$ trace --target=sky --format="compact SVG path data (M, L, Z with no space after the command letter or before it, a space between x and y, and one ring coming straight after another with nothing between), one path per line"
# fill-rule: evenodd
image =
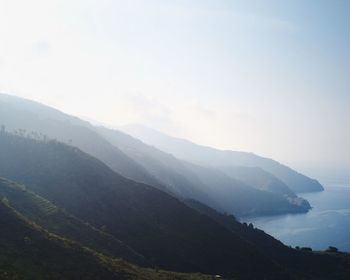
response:
M72 114L101 122L111 126L140 123L175 136L186 138L198 143L225 149L248 151L289 163L343 166L350 166L350 17L350 2L345 0L274 0L239 1L230 0L0 0L0 92L11 94L35 100Z

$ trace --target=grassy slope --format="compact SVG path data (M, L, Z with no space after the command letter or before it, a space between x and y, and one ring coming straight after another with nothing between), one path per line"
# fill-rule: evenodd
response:
M19 279L32 280L48 279L52 280L57 279L73 280L78 279L116 279L120 280L127 279L142 279L146 280L161 279L211 279L209 276L180 274L141 268L118 259L113 259L82 246L77 243L50 233L24 217L8 205L6 199L1 199L0 204L0 279Z
M141 265L147 265L148 263L145 258L138 254L130 248L109 234L97 229L62 210L44 198L27 189L24 185L20 185L0 177L0 196L12 207L28 219L32 221L53 233L76 241L84 245L104 254L125 259L126 260Z

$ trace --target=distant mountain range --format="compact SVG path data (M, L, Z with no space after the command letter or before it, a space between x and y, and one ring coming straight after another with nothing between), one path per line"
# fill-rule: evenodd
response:
M306 201L299 198L284 184L280 181L267 173L260 172L259 177L254 175L255 170L247 169L259 182L252 184L242 176L238 178L227 174L221 170L211 167L198 165L177 159L173 155L165 153L130 136L119 131L107 129L103 127L94 128L111 143L141 165L164 185L166 190L180 197L196 199L218 210L225 212L232 213L239 216L246 215L256 215L299 212L307 211L310 207Z
M146 127L141 125L131 125L122 127L120 129L150 145L152 145L177 157L194 163L203 165L226 169L228 167L235 166L258 167L275 176L288 186L293 191L297 193L302 192L322 191L323 189L322 185L317 181L299 173L286 166L271 159L261 157L252 153L220 150L209 147L198 145L186 140L168 136L155 130Z
M131 251L137 252L154 265L170 270L188 272L199 271L205 273L215 274L219 272L226 275L245 275L253 269L253 263L257 263L253 270L261 275L268 274L272 271L278 275L282 272L273 262L261 254L257 253L249 242L244 241L237 235L169 195L157 189L144 184L135 182L120 176L101 162L73 147L53 141L44 142L3 133L0 137L0 176L7 178L25 185L30 190L53 203L79 219L88 223L101 231L105 231L124 244L124 248L132 248L124 251L127 257L119 255L122 251L118 247L116 256L131 260L136 257ZM199 254L203 250L206 254Z
M115 171L126 177L137 181L146 183L185 199L189 198L197 200L209 205L220 211L234 214L238 216L253 215L262 215L305 212L311 208L308 202L296 196L286 183L266 171L255 168L249 168L242 170L246 167L233 165L215 166L211 164L196 163L192 160L180 160L173 155L160 150L128 135L116 130L93 126L86 122L35 102L6 95L0 95L0 115L1 123L10 131L16 130L20 133L34 133L50 139L56 139L79 148L104 162ZM291 181L302 180L309 180L309 189L305 186L304 190L315 190L315 182L308 178L285 167L281 167L296 177ZM238 175L237 168L241 168ZM237 172L232 172L235 167ZM254 178L255 182L250 181Z
M290 248L252 225L242 224L233 215L255 215L307 211L309 204L296 195L286 181L260 166L202 164L183 159L151 146L122 132L95 126L38 103L0 94L0 279L194 279L212 279L214 275L220 275L225 279L251 280L258 279L280 280L297 279L345 280L350 278L350 257L346 254L334 252L313 252L308 248L296 249ZM312 180L300 174L302 180ZM300 176L294 171L289 171L295 176Z

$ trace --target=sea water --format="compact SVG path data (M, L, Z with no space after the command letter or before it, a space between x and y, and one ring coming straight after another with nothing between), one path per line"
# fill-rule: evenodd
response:
M323 192L301 194L300 196L308 200L313 208L308 213L304 214L283 215L277 216L261 217L249 219L245 219L244 221L253 223L255 227L262 229L267 233L282 241L286 245L305 247L311 247L316 250L323 250L331 246L335 246L340 250L350 252L350 184L347 185L327 186Z

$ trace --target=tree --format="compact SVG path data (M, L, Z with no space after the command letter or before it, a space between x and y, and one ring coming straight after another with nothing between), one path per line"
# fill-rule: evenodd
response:
M311 252L312 250L312 248L310 247L302 247L301 249L302 251L306 251Z
M1 127L1 133L5 133L6 131L6 126L2 124Z
M329 252L336 253L338 252L338 248L337 248L333 246L329 246L327 250L325 251Z

